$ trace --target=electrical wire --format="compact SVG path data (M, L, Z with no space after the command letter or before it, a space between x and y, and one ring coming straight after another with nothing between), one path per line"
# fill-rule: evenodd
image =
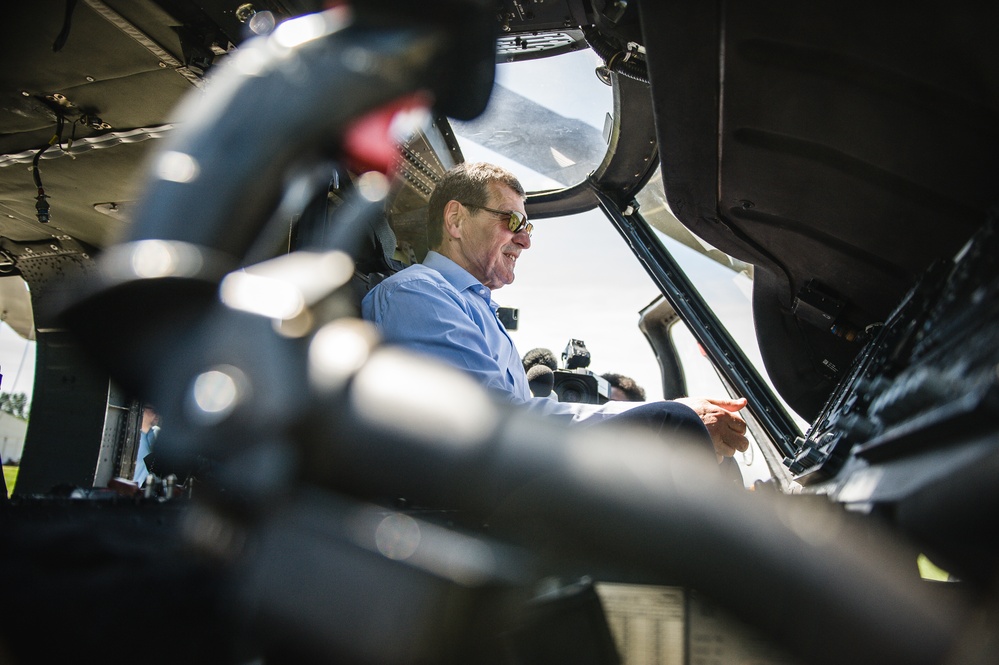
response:
M61 142L65 123L65 119L62 114L58 114L57 119L56 132L47 144L38 151L35 155L32 162L32 174L37 190L36 202L35 206L36 210L36 217L40 223L48 223L50 220L50 207L48 201L49 196L45 194L38 165L41 157L51 146Z
M52 46L53 52L59 52L65 45L68 39L71 30L73 14L77 4L78 0L67 0L65 8L63 25Z

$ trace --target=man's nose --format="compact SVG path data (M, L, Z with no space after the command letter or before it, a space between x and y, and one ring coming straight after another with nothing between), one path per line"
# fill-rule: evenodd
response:
M525 231L527 230L523 230L515 234L514 233L513 241L524 249L529 249L531 246L531 236Z

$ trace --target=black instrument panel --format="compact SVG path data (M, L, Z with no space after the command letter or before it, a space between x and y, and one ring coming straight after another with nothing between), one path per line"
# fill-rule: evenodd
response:
M853 508L882 511L922 541L939 548L939 555L967 575L986 574L995 565L987 543L997 518L999 502L986 473L999 458L996 418L999 407L999 236L995 212L953 260L932 265L858 355L845 379L831 396L806 436L797 441L797 452L784 462L808 492L824 493Z

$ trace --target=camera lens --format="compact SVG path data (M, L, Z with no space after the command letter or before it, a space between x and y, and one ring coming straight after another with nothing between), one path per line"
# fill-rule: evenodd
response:
M560 402L599 403L597 386L595 378L588 374L574 375L570 373L557 372L554 389Z

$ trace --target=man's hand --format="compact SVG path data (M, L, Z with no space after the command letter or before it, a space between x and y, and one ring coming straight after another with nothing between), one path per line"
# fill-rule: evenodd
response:
M749 443L745 434L747 430L746 422L737 412L747 405L747 399L724 399L692 398L688 397L673 400L691 407L695 411L707 428L712 440L717 458L719 462L725 457L733 457L736 451L746 451Z

